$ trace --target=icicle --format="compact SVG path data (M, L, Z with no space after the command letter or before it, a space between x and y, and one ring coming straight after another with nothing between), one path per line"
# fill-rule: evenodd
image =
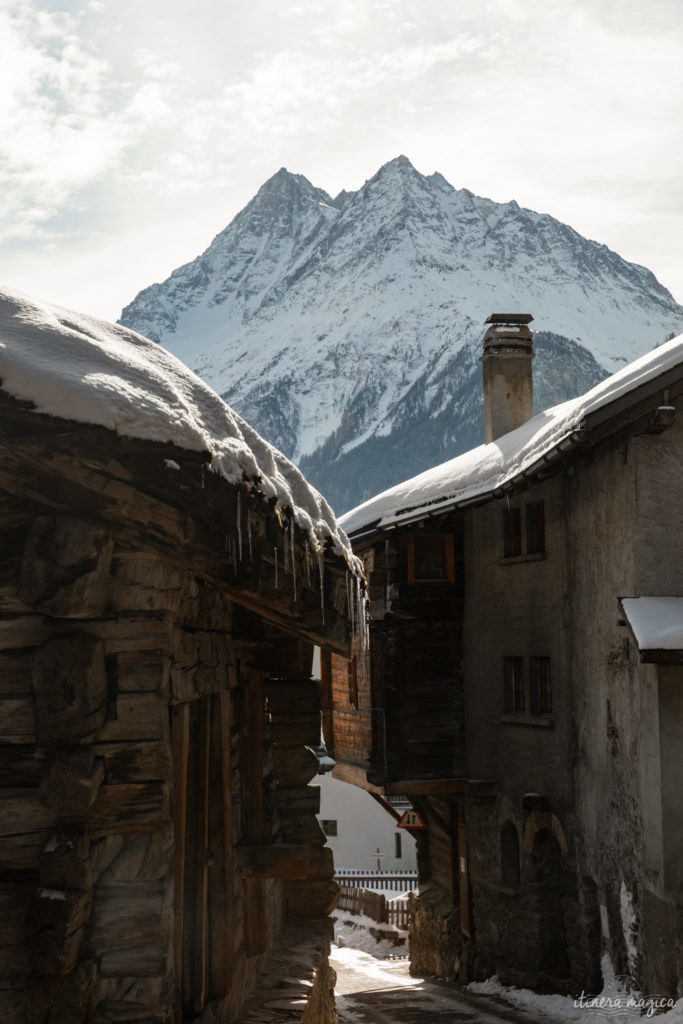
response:
M242 537L241 514L241 490L238 490L237 495L237 507L236 511L237 519L238 554L238 557L241 562L242 558Z
M318 553L318 563L320 582L320 592L322 616L322 624L325 624L324 590L324 558L322 545Z
M274 550L275 579L275 588L278 589L278 556L277 545L275 545Z
M286 574L289 570L289 564L287 538L286 529L285 525L285 531L283 543L283 558L284 570Z
M254 561L253 560L252 534L251 517L251 509L249 509L247 515L247 523L248 541L250 560Z
M202 464L201 467L201 489L203 490L205 487L205 481L204 464Z
M347 568L345 576L346 576L346 586L347 608L347 613L350 620L351 618L351 607L350 584L350 574Z
M295 603L297 599L296 565L295 558L294 520L292 519L290 523L291 560L293 580L293 596Z
M306 540L305 545L306 564L307 572L307 580L309 588L311 587L311 575L310 556L308 540Z

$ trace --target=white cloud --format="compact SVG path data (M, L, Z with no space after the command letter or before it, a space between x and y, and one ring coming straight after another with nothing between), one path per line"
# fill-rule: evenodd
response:
M385 160L405 151L423 171L439 170L455 185L550 212L654 269L665 267L683 299L683 268L681 264L683 145L678 107L683 88L678 0L555 0L483 0L443 4L443 0L295 0L290 4L267 0L224 6L216 0L170 0L64 1L73 11L54 12L46 0L0 0L0 238L34 239L37 249L74 233L91 244L123 249L125 232L136 230L136 246L147 242L165 264L168 217L206 225L207 241L279 166L285 165L332 192L357 187Z

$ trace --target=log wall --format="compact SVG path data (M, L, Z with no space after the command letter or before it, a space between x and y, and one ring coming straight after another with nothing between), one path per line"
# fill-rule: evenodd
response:
M287 918L306 920L325 917L337 902L330 853L317 823L318 789L306 785L317 771L317 759L304 745L320 743L320 684L310 679L312 649L305 641L284 635L207 578L162 557L157 547L92 516L44 514L37 483L33 494L3 498L0 532L0 899L3 924L0 940L0 1011L6 1024L188 1020L212 1006L235 1020Z

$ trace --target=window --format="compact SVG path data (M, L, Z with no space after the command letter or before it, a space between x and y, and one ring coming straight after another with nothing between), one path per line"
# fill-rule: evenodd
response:
M395 859L402 859L402 837L400 832L396 831L395 834Z
M514 558L526 555L541 555L545 553L545 524L544 501L526 503L524 511L524 538L522 531L522 507L514 506L503 509L503 558Z
M504 705L506 714L525 712L525 702L523 668L523 657L504 657Z
M516 557L522 554L521 510L517 507L503 509L504 557Z
M545 531L544 504L542 501L526 504L526 548L527 554L541 554L545 552Z
M531 657L529 670L530 688L530 706L531 714L535 715L552 714L550 663L550 657Z
M330 837L334 837L338 836L337 819L322 819L320 823L325 835Z
M347 662L348 674L348 696L349 704L358 709L359 703L357 669L357 660L355 655Z
M501 859L501 883L511 885L519 884L520 879L520 865L519 842L517 830L514 824L508 820L503 826L500 837Z
M417 583L446 584L455 582L454 561L454 543L452 535L432 533L425 531L421 531L409 537L408 556L408 581L412 584Z

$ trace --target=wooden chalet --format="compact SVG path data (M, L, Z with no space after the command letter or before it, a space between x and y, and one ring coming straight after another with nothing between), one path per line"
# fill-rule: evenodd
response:
M3 294L0 301L0 527L2 534L0 573L0 1011L6 1024L118 1024L192 1021L335 1021L328 915L338 899L331 854L316 818L320 790L307 784L317 774L321 690L311 673L314 644L348 655L350 639L347 586L357 568L345 551L329 510L289 463L249 432L194 376L160 348L129 332ZM234 433L235 472L213 472L214 454L198 442L183 446L184 417L205 415L208 402L217 446L221 427ZM185 411L156 402L154 431L137 414L138 403L173 376ZM41 345L52 345L55 363L41 356ZM122 360L131 349L137 377ZM283 480L290 487L291 506L282 497ZM123 406L128 418L127 437L120 426Z
M683 822L679 789L683 747L683 339L674 339L603 382L586 395L533 418L530 387L532 348L528 316L491 318L483 353L487 443L369 500L340 520L366 567L370 602L370 656L363 659L357 642L350 662L332 652L323 662L326 742L337 763L333 775L371 791L390 814L386 795L405 793L428 827L417 833L419 889L411 938L412 969L468 981L498 975L505 983L564 992L601 992L601 965L634 979L640 990L676 999L683 987Z

